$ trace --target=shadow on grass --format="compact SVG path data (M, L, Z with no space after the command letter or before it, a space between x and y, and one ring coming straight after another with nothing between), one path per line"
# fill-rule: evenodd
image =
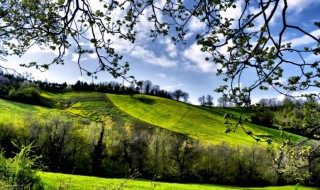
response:
M145 97L133 97L133 99L135 99L143 103L148 104L150 105L155 104L155 100L153 99L152 99Z

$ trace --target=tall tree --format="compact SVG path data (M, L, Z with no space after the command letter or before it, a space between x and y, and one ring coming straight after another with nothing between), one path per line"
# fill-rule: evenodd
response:
M153 87L153 85L151 81L150 80L146 80L142 82L142 93L146 94L150 94Z
M158 85L153 85L151 92L153 92L150 94L157 95L158 96L160 92L160 86Z
M201 106L205 106L206 100L204 99L206 99L204 95L198 98L198 102L199 102Z
M182 96L184 102L188 102L189 96L190 95L186 92L184 92Z
M224 107L228 106L227 105L226 97L220 97L219 99L218 97L218 102L219 106Z
M175 90L173 93L172 91L172 95L173 99L179 101L181 97L182 98L184 96L185 92L184 92L180 89Z
M214 105L213 100L214 99L213 96L209 95L207 95L206 98L206 105L208 105L210 107Z

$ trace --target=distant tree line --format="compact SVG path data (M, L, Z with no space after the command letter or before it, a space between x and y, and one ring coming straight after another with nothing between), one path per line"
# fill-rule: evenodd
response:
M210 107L214 106L214 101L213 103L214 97L212 95L208 94L209 95L203 95L198 98L198 102L199 102L201 106L206 106ZM215 106L222 107L234 107L238 106L227 97L220 97L217 99L217 103L219 103Z
M269 127L280 129L314 139L320 139L320 130L315 127L320 126L320 116L319 109L320 111L320 106L317 102L312 99L308 99L304 100L300 99L297 100L286 96L283 100L279 100L275 98L268 99L266 98L261 99L257 104L252 107L252 111L251 120L252 123Z
M199 102L201 106L208 106L210 107L214 105L213 101L214 97L208 94L207 96L204 95L198 98L198 102Z
M218 106L223 107L233 107L237 105L233 102L227 97L222 96L224 97L220 97L216 100L218 101Z
M306 148L296 146L294 155L289 147L283 145L266 147L258 144L250 146L232 146L223 142L216 145L201 142L197 140L159 128L145 128L139 125L129 123L117 124L108 116L99 121L73 121L66 117L56 114L48 114L41 116L27 116L19 124L12 122L0 123L0 146L5 152L4 157L9 158L14 157L16 153L20 151L17 147L21 147L32 143L34 155L39 157L49 171L109 177L124 177L130 175L133 171L137 170L141 173L143 178L164 181L170 181L208 183L234 185L252 185L256 186L282 184L292 184L299 183L308 185L309 183L319 184L320 174L320 163L316 162L319 157L319 151L313 151L313 157L305 157L305 151L311 152L316 145L311 145Z
M62 83L53 83L46 81L41 81L39 80L35 81L29 80L22 76L18 76L4 73L0 71L0 97L22 102L27 103L37 104L41 104L40 97L40 90L55 92L78 91L93 91L106 93L123 94L128 94L132 95L137 94L143 94L157 96L174 100L187 102L189 98L189 94L185 92L180 89L175 90L171 92L161 89L159 85L154 84L149 80L141 81L131 84L127 86L121 83L115 82L114 81L108 82L101 82L97 84L84 82L78 80L75 84L69 85L66 82Z
M17 76L1 73L0 74L0 97L10 99L15 101L19 101L27 103L38 104L40 104L40 93L39 89L36 84L32 82L27 80L23 77L21 76Z

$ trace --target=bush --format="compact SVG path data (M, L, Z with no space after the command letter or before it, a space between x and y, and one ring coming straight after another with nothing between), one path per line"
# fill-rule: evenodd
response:
M37 167L36 162L38 158L31 155L31 146L28 146L21 149L20 153L16 154L15 158L10 158L6 159L3 155L3 151L0 155L0 183L1 187L4 187L8 189L19 189L38 190L42 190L43 188L40 177L36 173L37 171L33 168Z
M268 126L272 126L272 125L274 121L274 114L270 109L263 107L255 107L252 111L251 119L252 123L259 125Z
M11 89L9 93L9 97L14 100L26 103L33 103L37 104L40 103L40 93L35 87L31 86L26 86L28 87L21 87L17 90L13 89Z

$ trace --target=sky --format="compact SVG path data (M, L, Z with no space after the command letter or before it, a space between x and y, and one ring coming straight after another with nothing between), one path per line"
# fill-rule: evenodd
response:
M137 41L133 44L123 40L115 40L113 45L119 53L124 55L124 61L128 61L130 65L130 70L128 75L133 75L138 80L151 80L153 84L158 84L163 89L169 91L180 89L189 93L190 97L189 102L195 104L200 104L197 100L200 96L209 94L214 96L215 104L217 99L222 95L214 92L215 89L224 83L221 77L216 76L216 70L219 66L210 61L205 61L206 53L200 51L200 47L195 43L195 34L204 30L204 25L196 19L192 19L189 24L190 31L187 37L187 43L175 45L170 39L170 37L159 37L154 43L149 37L149 29L151 26L146 19L141 19L139 23ZM26 54L21 57L6 57L7 62L0 62L2 66L10 67L15 69L20 72L27 72L32 74L35 79L46 80L53 82L66 82L70 84L74 83L78 80L91 82L92 78L81 74L76 61L77 57L71 46L65 58L65 65L52 65L48 71L42 72L33 68L26 69L19 66L19 64L33 61L42 62L50 62L54 57L55 53L48 50L42 50L37 46L33 46ZM289 6L287 14L288 22L298 25L317 36L320 37L320 30L314 27L313 23L320 20L320 0L288 0ZM310 39L301 33L293 32L286 35L286 41L292 42L294 46L299 47L310 44ZM284 97L273 91L262 91L256 90L251 94L252 102L256 102L262 98L269 98L276 97L280 99ZM116 81L123 82L119 79L114 79L109 73L99 73L98 78L93 82L108 81ZM97 60L95 56L86 56L81 61L89 67L97 66ZM235 18L239 17L242 4L238 0L237 8L225 13L226 16ZM281 20L279 11L271 22L271 26L276 29ZM249 71L242 81L243 85L252 83L252 78ZM309 55L308 59L313 60L319 60L319 57ZM295 71L288 68L287 71L288 75ZM93 3L93 7L99 7L98 3ZM256 8L252 7L250 11L254 12ZM318 89L309 89L314 91ZM122 16L120 12L118 16Z

